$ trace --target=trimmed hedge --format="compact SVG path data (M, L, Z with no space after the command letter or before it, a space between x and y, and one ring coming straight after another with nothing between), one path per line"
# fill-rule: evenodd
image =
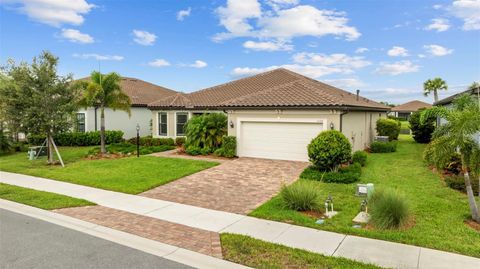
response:
M175 141L171 138L154 138L150 136L145 136L147 137L140 137L139 142L140 146L160 146L164 145L173 146L175 145ZM136 145L136 137L132 137L134 138L130 138L127 142L131 144Z
M350 143L346 137L341 132L334 130L322 131L316 138L314 138L308 146L308 154L310 161L318 169L322 171L330 171L335 170L340 165L348 162L351 158L351 153L352 149Z
M367 161L368 154L364 151L355 151L352 157L352 163L358 163L362 166L365 166Z
M347 184L355 182L360 180L361 174L361 165L358 163L354 163L348 166L340 168L338 172L323 172L319 170L312 166L305 169L300 176L300 178L305 179L320 181L331 183L340 183Z
M78 132L69 132L56 134L54 137L54 140L57 146L89 146L100 145L100 131L92 131L84 133ZM105 132L106 144L119 143L123 141L123 131L115 131L107 130ZM27 138L28 143L32 145L40 145L44 143L46 136L44 135L28 135Z
M133 145L129 143L114 143L106 146L108 147L106 147L108 153L113 153L132 154L136 153L137 150L136 145ZM165 145L161 145L159 146L142 146L139 151L140 155L150 154L152 153L165 151L169 150L174 149L174 146ZM88 152L88 155L92 155L97 154L101 151L99 147L96 147L94 148Z
M380 136L388 136L390 141L395 140L397 140L400 133L401 125L400 121L389 119L388 119L381 118L377 120L376 125L377 134Z
M458 190L464 193L466 193L465 181L463 175L453 175L451 176L446 176L445 178L445 182L447 186L453 189ZM473 194L478 195L479 188L478 184L479 184L478 180L471 180L472 190L473 188Z
M373 142L370 146L370 151L373 153L385 153L396 152L397 148L397 144L395 141L385 142L375 141L377 142Z

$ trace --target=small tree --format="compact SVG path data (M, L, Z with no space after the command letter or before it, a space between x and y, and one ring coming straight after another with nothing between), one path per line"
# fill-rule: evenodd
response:
M376 129L379 136L388 136L390 141L393 140L397 140L400 133L401 127L401 123L397 120L381 118L377 120L376 125Z
M428 143L431 141L431 137L433 132L435 128L436 117L431 117L427 119L426 118L424 123L420 122L420 120L421 114L424 109L419 110L419 111L412 113L409 120L410 128L411 129L414 140L418 143Z
M462 173L464 177L465 185L469 202L472 219L480 223L480 212L472 188L470 173L479 175L478 164L480 160L478 151L480 151L478 143L473 140L473 135L480 132L480 104L473 99L470 95L466 94L454 100L452 109L444 107L435 107L426 110L422 113L421 118L422 123L432 116L437 116L445 119L448 122L436 128L433 137L434 139L430 147L431 155L440 158L451 155L454 152L459 152L462 166Z
M80 105L84 107L92 106L100 108L100 130L101 154L106 154L105 133L105 108L110 108L114 110L118 109L126 112L130 115L130 110L131 102L129 96L123 92L120 86L121 77L116 73L113 72L106 75L104 75L97 71L93 71L90 77L90 81L78 81L75 85L76 88L80 88L83 92L83 97L80 101Z
M322 171L337 171L339 166L344 163L350 161L352 148L350 143L346 137L340 132L335 130L330 130L321 132L316 138L314 138L308 146L308 155L310 160L316 168Z
M33 58L31 65L23 62L18 65L10 59L4 69L8 77L14 85L15 90L15 95L11 95L11 98L1 101L6 103L1 106L9 108L5 110L8 118L12 119L16 117L13 113L17 113L18 109L13 108L17 105L21 103L21 110L19 119L19 124L25 132L32 134L45 134L48 142L48 163L53 163L53 147L52 143L54 134L68 130L71 126L73 117L73 113L77 110L78 93L70 87L72 80L72 75L60 76L57 73L58 58L48 52L43 52L40 56ZM14 91L11 87L9 91Z
M427 96L431 93L433 92L434 96L434 102L437 102L438 100L438 91L441 90L447 90L448 88L448 86L446 82L442 79L437 77L438 78L430 79L424 82L424 95Z

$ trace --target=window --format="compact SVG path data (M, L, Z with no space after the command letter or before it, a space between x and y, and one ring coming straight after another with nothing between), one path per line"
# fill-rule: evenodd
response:
M184 136L185 134L184 129L185 125L188 120L188 113L186 112L180 112L176 114L176 136Z
M159 112L158 115L158 134L161 136L166 136L168 135L167 118L167 113L165 112Z
M78 132L84 133L85 131L85 113L76 113L76 127L75 131Z

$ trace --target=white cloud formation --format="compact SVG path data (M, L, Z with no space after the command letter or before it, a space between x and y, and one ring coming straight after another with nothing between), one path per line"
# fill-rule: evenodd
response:
M62 29L62 31L60 35L63 38L75 43L80 43L85 44L92 43L94 42L94 38L87 34L81 32L75 29Z
M410 61L406 60L402 61L401 61L390 63L381 62L380 65L375 71L375 73L382 74L393 75L397 75L407 73L418 72L420 68L420 66L415 64Z
M388 55L394 57L404 57L408 56L408 50L402 47L398 46L394 46L389 50L387 52Z
M202 68L207 67L208 64L206 62L199 60L197 60L193 63L188 65L189 67L196 68Z
M177 20L179 21L183 21L185 17L186 17L190 16L191 12L191 7L189 7L185 10L180 10L177 14Z
M368 51L369 51L369 49L364 47L359 47L361 48L357 48L355 51L355 53L362 54L360 53L364 53Z
M7 4L11 4L15 6L18 11L27 15L31 19L35 21L57 27L59 27L63 24L81 25L84 21L84 15L88 14L95 5L91 4L84 0L5 0L0 2Z
M434 18L436 19L432 19L430 24L424 28L426 29L424 30L434 30L438 32L442 32L448 30L451 26L449 22L449 20L441 18Z
M279 10L280 8L284 8L289 6L296 5L299 3L299 0L266 0L266 3L270 6L275 10Z
M298 53L293 56L293 61L296 63L305 65L326 66L331 66L336 67L342 69L344 73L349 73L353 72L353 69L358 69L372 64L362 56L349 56L345 54L332 54L328 55L319 53L311 53L301 52L303 53Z
M89 53L79 54L75 53L74 55L73 53L73 57L83 59L93 59L101 61L121 61L125 58L123 56L115 55L102 55L93 53Z
M296 37L307 36L312 36L319 37L327 35L333 35L339 37L343 37L348 40L356 40L360 35L356 28L348 25L348 20L345 13L331 10L323 10L307 5L300 5L292 7L280 8L285 6L286 2L289 6L299 3L296 1L270 1L270 4L274 2L278 8L262 12L262 8L260 4L257 0L228 0L226 6L219 7L216 11L220 19L220 23L227 31L214 36L214 41L219 41L231 38L240 37L249 37L267 39L272 39L286 41ZM280 2L284 3L279 6Z
M270 51L268 52L275 51L289 51L293 49L293 45L287 43L281 42L268 41L266 42L258 42L249 40L243 43L243 47L251 50L260 51Z
M451 14L458 18L463 20L464 23L462 29L467 31L472 30L480 30L480 0L456 0L450 6L446 8Z
M339 88L351 89L354 88L359 88L367 86L367 84L357 78L344 78L340 79L327 79L323 81L329 84L330 84Z
M155 60L148 63L149 66L156 67L164 67L172 65L167 61L164 59L155 59Z
M426 51L426 52L432 56L445 56L449 54L453 53L453 49L449 49L441 46L439 45L432 44L430 45L424 45L423 47Z
M157 37L155 34L146 31L140 30L133 30L134 40L137 43L141 45L148 46L149 46L153 45Z

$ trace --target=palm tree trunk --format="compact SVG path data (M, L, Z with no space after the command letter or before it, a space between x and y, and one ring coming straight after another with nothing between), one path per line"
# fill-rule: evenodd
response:
M102 105L101 109L100 120L100 132L101 154L105 154L106 153L105 138L105 121L104 108Z
M50 133L48 133L47 136L47 149L48 161L47 159L48 164L53 164L54 162L53 155L53 145L51 141L52 141L52 137Z
M438 91L436 90L434 90L434 102L437 102L438 100Z
M468 170L465 164L465 161L463 153L461 153L462 170L464 177L466 190L472 216L472 219L477 222L480 223L480 219L479 212L476 202L472 187Z

